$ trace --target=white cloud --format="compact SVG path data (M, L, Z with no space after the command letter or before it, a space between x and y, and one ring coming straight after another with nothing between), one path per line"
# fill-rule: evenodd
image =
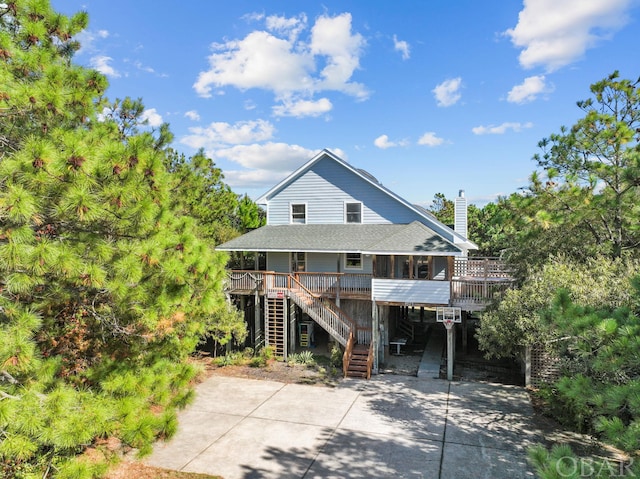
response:
M187 145L195 149L201 148L210 149L225 147L229 145L238 145L268 140L271 139L275 131L275 127L269 122L264 120L257 120L253 121L244 121L231 124L224 122L214 122L206 127L193 127L189 128L190 134L180 139L180 143Z
M456 78L448 79L438 85L432 90L438 106L446 107L451 106L458 102L461 97L460 89L462 85L462 80L460 76Z
M184 116L194 121L198 121L200 120L200 116L196 110L192 110L185 112Z
M313 157L318 151L307 149L301 146L277 142L268 142L263 144L249 144L237 145L226 148L222 148L207 152L214 158L223 158L238 164L247 169L284 173L288 173Z
M419 138L418 143L419 145L423 145L427 146L432 147L438 146L444 143L444 139L437 136L435 132L426 132Z
M141 119L148 122L149 126L154 127L158 127L162 125L163 121L162 117L155 108L154 108L144 110L141 116Z
M526 78L522 84L514 86L509 92L507 97L507 101L518 104L527 103L535 100L539 94L552 91L551 87L547 86L545 76L543 75L539 75Z
M394 34L393 38L395 50L401 52L402 54L402 60L406 60L410 58L410 48L409 44L405 41L400 41L398 40L396 35Z
M308 73L314 69L312 56L292 51L293 45L287 40L278 38L265 31L254 31L241 40L229 41L223 44L213 44L214 52L209 58L210 69L200 73L194 87L199 96L210 97L212 86L219 87L232 86L242 90L256 88L270 90L278 94L290 91L310 90L314 82Z
M384 149L391 148L389 147L394 147L397 145L393 142L390 142L389 139L388 135L384 134L375 139L374 141L374 145L379 148Z
M288 18L283 16L272 15L265 18L265 24L268 30L287 36L291 42L296 40L301 32L307 28L307 19L306 15L302 14L298 17L292 17Z
M381 149L385 149L393 147L405 146L408 145L408 140L390 141L388 135L384 134L374 140L374 145Z
M524 0L524 9L520 12L517 25L505 32L515 46L522 50L518 58L521 66L528 69L537 66L543 66L550 72L569 64L582 57L588 49L593 47L600 41L608 38L627 23L629 18L627 12L632 4L632 0Z
M322 98L315 101L311 100L285 101L280 105L273 106L273 111L275 116L290 116L299 118L306 117L317 117L332 110L333 106L330 100L326 98Z
M310 150L298 145L268 142L264 144L240 145L229 148L206 152L211 158L228 160L236 163L248 169L240 170L224 170L225 182L235 189L267 188L276 184L317 154L318 150ZM345 160L347 155L340 149L331 149L335 154Z
M242 189L265 189L278 183L286 177L288 173L279 172L268 170L255 169L253 170L223 170L225 184L226 183L233 189L237 190Z
M75 36L75 39L79 41L81 46L77 53L79 55L88 52L96 52L95 44L98 39L104 39L109 38L110 34L108 30L100 30L96 31L88 30L83 30Z
M334 17L322 16L317 19L312 29L311 36L310 50L312 54L324 57L325 67L320 73L321 79L315 89L326 90L324 89L339 91L352 95L360 99L368 98L369 93L362 84L349 82L355 70L359 68L359 59L366 42L359 33L351 34L351 23L352 17L348 12Z
M150 73L156 73L154 69L151 67L147 66L143 64L138 60L137 60L133 62L133 65L138 69L145 72Z
M299 38L308 27L305 15L293 18L274 16L264 18L267 30L255 30L243 38L212 44L213 53L209 57L209 69L200 73L193 86L199 96L210 97L213 89L232 87L242 90L257 88L273 92L277 101L296 97L296 102L307 100L313 102L314 94L324 91L338 91L364 100L370 94L364 86L350 80L358 67L365 41L360 34L352 32L350 14L346 13L334 17L322 16L317 19L306 39ZM319 103L326 108L327 102ZM255 16L251 19L263 19Z
M246 14L241 17L244 20L248 22L258 22L264 20L266 14L262 13L254 12L252 13Z
M518 122L505 122L499 125L480 126L472 128L472 132L477 135L494 134L503 134L507 132L507 130L511 130L515 132L519 132L525 129L533 127L533 123L529 122L523 124Z
M113 59L111 57L102 55L91 57L90 62L91 67L103 74L109 77L118 78L122 75L118 71L109 64Z

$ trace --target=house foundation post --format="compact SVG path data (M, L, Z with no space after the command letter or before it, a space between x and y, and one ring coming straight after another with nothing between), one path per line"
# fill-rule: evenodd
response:
M452 382L453 378L454 355L455 345L454 327L449 327L451 328L447 328L447 380Z
M463 313L462 311L462 349L464 354L467 354L468 350L468 312L464 311Z
M254 303L254 348L258 347L260 342L262 338L261 327L260 295L259 294L260 285L260 281L256 280L255 284Z
M531 365L532 355L532 348L528 345L525 349L525 365L524 363L525 369L525 386L530 387L532 383Z
M292 301L290 301L288 311L289 309L289 341L290 347L294 352L296 349L296 325L297 311L295 303Z
M283 336L282 340L283 344L283 358L286 362L288 355L288 345L289 347L288 338L288 328L289 304L290 302L288 297L283 298Z
M378 308L374 299L372 302L372 329L371 340L373 344L373 352L374 356L373 361L373 366L372 370L373 374L378 374L379 348L379 325Z

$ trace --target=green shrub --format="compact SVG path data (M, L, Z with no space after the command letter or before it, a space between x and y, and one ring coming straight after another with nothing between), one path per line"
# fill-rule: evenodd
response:
M341 348L337 346L333 346L331 350L330 357L330 365L336 368L342 368L343 362L343 352Z
M540 479L578 479L588 477L594 479L603 479L619 477L636 477L640 470L633 460L627 461L618 458L594 457L590 456L584 457L577 456L568 445L555 445L549 450L540 444L528 449L528 461L535 469Z
M264 367L268 364L265 358L261 356L257 356L257 357L252 358L249 363L249 366L255 368L260 367Z
M263 358L265 362L269 360L274 359L275 355L273 348L270 346L264 346L260 351L259 355Z
M297 364L309 366L312 366L316 364L316 361L312 352L307 350L308 351L303 351L299 353L292 354L289 358L288 362L291 364Z
M214 364L220 367L230 366L242 364L245 360L244 354L237 352L232 352L224 355L225 356L220 356L212 360Z

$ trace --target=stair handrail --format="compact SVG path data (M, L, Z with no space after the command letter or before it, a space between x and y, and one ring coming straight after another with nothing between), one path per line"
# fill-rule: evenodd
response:
M348 369L352 356L353 350L355 343L355 336L352 331L350 331L348 340L343 355L343 372L345 379L348 373Z
M369 348L367 360L367 379L370 379L373 365L374 353L373 346L374 342L372 340L369 345Z
M315 294L308 289L293 276L290 276L291 286L295 285L295 288L289 287L290 294L296 301L298 290L302 297L307 297L316 305L321 306L320 312L307 307L303 300L298 303L308 313L315 313L317 321L324 327L328 330L332 330L341 344L345 347L351 333L356 330L357 326L356 322L352 319L342 310L332 302L328 300L323 300L321 296ZM332 319L343 326L346 331L340 331L331 325L331 322L322 317L321 311L328 313Z

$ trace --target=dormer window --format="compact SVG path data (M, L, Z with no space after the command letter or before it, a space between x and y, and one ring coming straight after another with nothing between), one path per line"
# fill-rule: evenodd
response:
M362 203L359 202L355 203L345 203L345 215L346 223L362 223Z
M306 224L306 204L291 204L291 224Z

